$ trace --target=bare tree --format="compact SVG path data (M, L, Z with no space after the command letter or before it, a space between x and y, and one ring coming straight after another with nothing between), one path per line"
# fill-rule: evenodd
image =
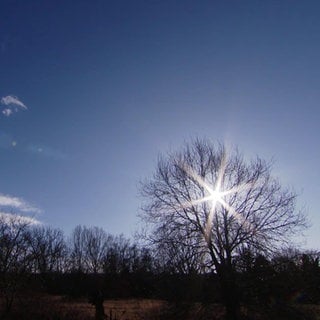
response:
M106 232L102 228L96 227L77 226L74 230L71 237L71 261L72 269L83 272L94 273L98 273L103 271L103 266L107 250L108 243L110 238Z
M198 139L187 145L179 152L169 154L160 158L154 175L142 184L142 194L146 200L143 206L142 218L151 229L147 236L149 241L158 247L169 246L176 246L180 251L183 246L191 246L201 266L215 271L220 281L222 293L225 302L228 319L237 319L238 309L238 297L235 278L234 260L239 250L249 247L262 252L272 251L290 241L292 235L306 225L303 212L295 210L296 194L292 191L282 187L278 181L271 176L271 165L258 157L247 163L238 151L227 152L226 148L222 145L214 146L210 141Z
M4 297L5 305L5 311L6 313L10 311L15 297L18 290L23 284L25 276L30 270L32 263L32 257L26 239L27 232L33 220L18 215L2 213L0 216L0 294Z
M199 250L198 246L194 246L193 238L186 238L178 233L174 236L176 237L174 242L170 240L157 242L157 249L154 254L158 265L157 267L158 271L173 273L185 274L200 273L205 271L206 269L205 265L201 263L203 252ZM166 238L166 234L164 231L163 238L164 240ZM161 239L161 235L158 233L157 238ZM163 232L164 230L159 231Z
M85 258L85 242L83 229L85 228L80 225L79 225L74 228L69 241L70 258L70 262L69 264L72 271L83 272L85 272L85 268L84 264Z
M63 233L60 229L56 229L49 227L37 226L30 229L28 236L28 240L30 248L33 258L35 266L35 272L39 272L43 275L54 272L60 272L64 271L65 265L66 249L66 245Z
M105 273L110 274L118 274L122 273L126 271L130 271L131 267L130 264L133 259L132 254L134 253L130 245L130 241L122 235L117 236L109 236L109 244L108 249L106 253L104 264L104 269Z
M102 228L96 227L89 228L85 228L85 240L86 248L85 252L86 262L86 266L89 272L97 273L103 271L103 265L108 243L108 236L106 232Z

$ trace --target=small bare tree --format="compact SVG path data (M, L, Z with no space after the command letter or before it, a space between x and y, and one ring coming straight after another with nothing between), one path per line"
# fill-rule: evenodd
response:
M106 253L104 264L104 272L107 274L119 274L125 271L130 271L130 263L133 257L131 256L132 250L129 239L127 239L122 235L117 236L111 236L109 239L109 244L108 249Z
M81 272L85 272L85 249L86 251L85 245L86 247L83 229L85 228L80 225L77 225L72 232L71 236L68 243L70 259L69 264L69 268L73 271Z
M292 235L306 225L303 212L295 210L296 194L292 191L282 187L278 181L271 176L271 165L258 157L247 163L236 149L229 153L223 145L214 146L210 141L198 139L187 145L180 152L172 153L160 158L154 175L142 184L142 195L146 198L141 216L150 228L147 237L150 242L160 248L167 247L176 247L179 251L184 246L191 246L193 254L191 258L196 256L201 268L208 268L216 272L220 282L228 319L237 319L239 302L235 278L234 260L239 251L247 247L254 248L258 251L270 252L290 241Z
M1 213L0 216L0 293L3 297L5 302L5 313L8 313L11 309L15 297L19 288L23 285L26 274L30 271L32 264L32 256L28 247L27 236L28 230L33 220L18 215L5 213Z
M93 273L98 273L103 272L103 266L107 250L109 240L109 236L102 228L96 227L77 226L74 230L71 237L71 261L72 269L77 270L82 272Z
M34 260L35 268L34 272L39 272L44 275L45 274L55 272L60 272L64 271L65 263L66 249L66 245L63 233L60 229L56 229L49 227L37 226L30 229L28 236L28 241L32 255Z

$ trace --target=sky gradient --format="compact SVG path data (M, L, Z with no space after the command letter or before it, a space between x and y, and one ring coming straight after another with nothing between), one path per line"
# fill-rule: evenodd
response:
M102 226L109 233L130 235L137 229L141 199L138 194L139 181L151 174L155 168L158 155L180 147L184 142L196 137L205 137L237 146L248 159L257 155L267 160L274 159L273 173L286 186L293 187L299 194L298 207L306 207L312 227L306 232L305 246L319 249L319 226L318 197L320 193L319 147L320 97L320 3L316 1L189 1L162 0L76 1L47 1L1 0L0 6L0 211L26 213L46 224L63 229L67 234L78 224Z

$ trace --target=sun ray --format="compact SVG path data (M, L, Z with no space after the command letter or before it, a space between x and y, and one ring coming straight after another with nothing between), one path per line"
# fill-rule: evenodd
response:
M223 191L223 180L225 173L227 165L227 158L225 152L222 157L215 184L212 186L209 184L199 175L192 169L185 165L181 165L180 168L187 173L187 175L193 179L209 194L201 198L188 201L181 205L181 207L186 208L200 204L205 202L209 202L210 208L208 215L203 227L205 240L208 242L210 241L213 222L214 215L216 214L216 208L218 204L227 210L229 214L237 219L242 226L249 230L252 229L252 224L248 221L230 205L224 200L225 196L242 191L248 189L252 187L254 183L252 182L242 184Z
M216 210L216 206L218 202L221 203L223 195L223 192L221 192L221 188L223 180L223 177L225 173L227 162L226 155L227 154L223 153L220 166L219 169L217 179L214 190L210 192L211 198L212 196L211 208L204 227L204 235L207 242L209 242L211 237L211 233L213 222L214 215Z
M248 230L251 230L252 228L252 224L239 213L231 206L226 202L222 199L221 202L222 206L232 215L230 216L234 216L241 224L243 226Z

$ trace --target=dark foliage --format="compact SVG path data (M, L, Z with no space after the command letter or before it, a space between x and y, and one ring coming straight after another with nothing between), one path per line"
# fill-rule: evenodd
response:
M100 302L93 305L99 307L104 299L147 298L159 299L168 301L170 308L159 313L158 319L178 319L191 312L197 315L197 319L206 319L212 305L223 302L223 291L230 292L228 287L222 288L219 276L215 272L207 273L192 269L169 268L167 272L163 266L168 265L165 260L159 261L159 256L153 254L147 249L131 243L123 237L105 236L107 243L103 245L104 251L100 253L102 270L98 272L88 269L90 260L80 260L84 257L79 255L77 262L82 261L83 265L77 264L79 268L75 268L72 245L64 239L61 232L45 230L34 232L31 227L17 224L17 231L2 227L0 254L0 292L1 314L3 319L46 319L43 312L48 311L47 319L82 319L76 310L62 311L55 305L50 305L45 309L34 310L28 303L26 296L38 294L42 296L51 294L94 302L91 298L99 292ZM265 319L262 314L274 319L312 319L313 314L291 306L297 305L318 304L320 300L320 279L319 252L300 252L296 250L287 250L270 258L244 249L233 261L234 270L232 282L237 284L236 298L245 309L246 319ZM37 241L32 240L32 235L37 235ZM12 250L12 255L8 255L8 250ZM222 283L228 283L227 277ZM57 240L51 235L57 235ZM103 234L99 228L99 235ZM40 239L40 235L45 239Z

